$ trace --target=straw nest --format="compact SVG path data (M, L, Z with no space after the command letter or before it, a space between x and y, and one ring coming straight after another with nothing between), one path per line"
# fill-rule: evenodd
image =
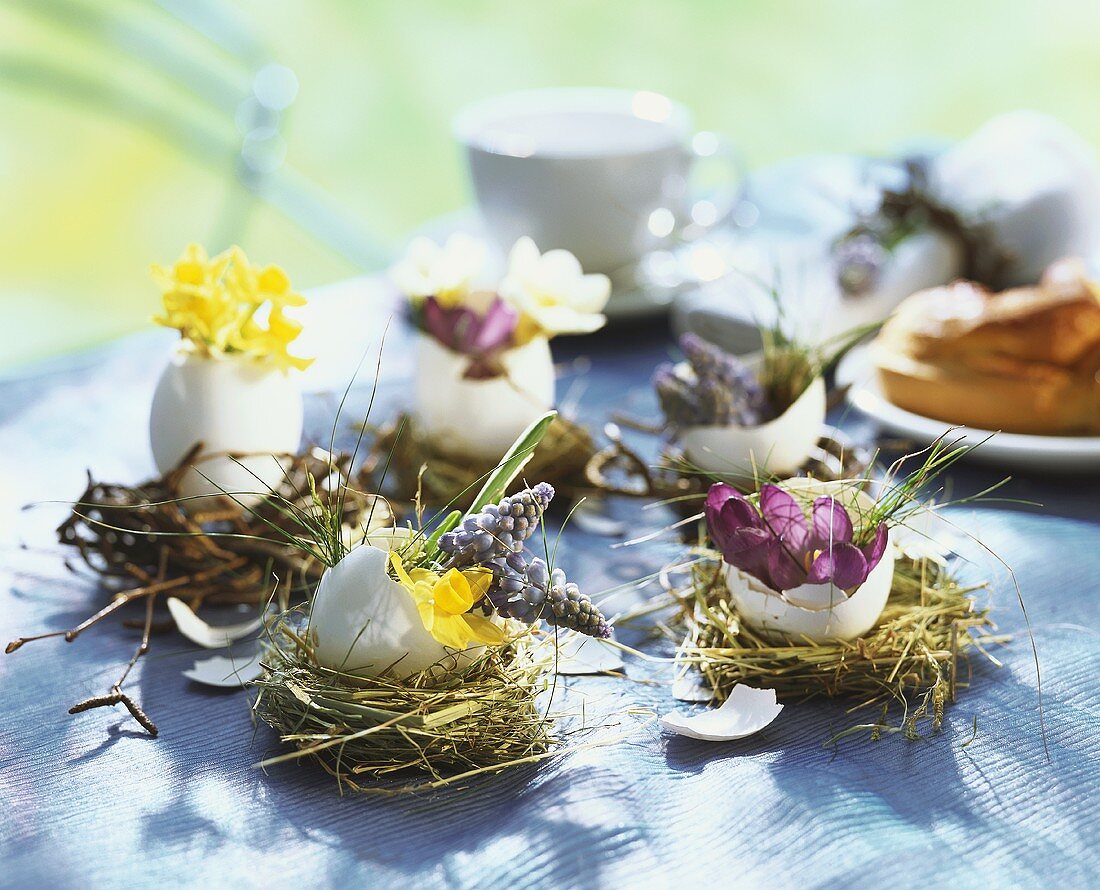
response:
M876 626L866 635L853 641L816 644L791 639L784 645L763 639L742 625L726 591L719 561L704 560L693 567L691 584L681 595L688 632L676 656L684 674L696 671L721 702L738 682L776 690L780 700L795 701L824 696L851 700L850 712L875 704L882 708L881 720L852 727L833 738L865 730L876 738L884 732L903 732L907 738L920 738L920 724L929 722L933 731L939 730L946 707L970 684L969 656L976 651L997 664L984 647L1006 641L1008 637L992 635L988 609L979 608L971 595L986 585L962 586L948 569L930 560L914 561L899 559L885 610ZM895 724L888 721L891 706L900 708L901 717Z
M273 578L279 578L279 599L287 604L302 600L320 577L326 565L292 544L291 538L301 531L291 515L291 507L313 508L315 497L330 499L333 492L343 492L343 521L352 527L381 527L393 522L386 500L352 488L351 455L313 448L285 457L284 476L264 500L248 508L226 495L196 499L181 498L180 481L185 471L205 458L198 445L174 469L159 477L132 486L89 479L87 486L57 531L60 543L76 548L85 564L116 590L122 586L135 595L168 591L186 601L194 610L202 605L263 604L272 596Z
M426 504L447 504L459 509L467 508L487 475L496 467L492 464L441 451L417 429L415 421L406 414L378 431L368 463L376 477L376 487L381 488L388 474L393 500L412 502L418 498ZM585 476L585 468L597 449L592 436L584 427L557 415L523 469L526 477L550 483L560 492L572 495L582 494L590 488Z
M466 667L443 662L405 680L351 675L317 665L308 637L301 634L302 615L294 610L277 618L269 628L268 646L262 661L266 672L255 684L259 690L253 711L295 750L262 761L262 767L305 757L315 758L337 781L342 791L396 793L437 788L475 776L541 760L556 753L552 719L539 712L536 698L550 686L545 676L553 655L553 642L528 634L499 649L490 648Z

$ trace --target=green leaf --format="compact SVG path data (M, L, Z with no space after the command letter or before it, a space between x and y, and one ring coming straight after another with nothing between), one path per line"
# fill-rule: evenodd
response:
M508 487L520 473L533 456L534 452L557 415L557 411L549 411L530 425L515 441L494 471L490 474L473 502L469 512L476 513L488 504L496 502L504 496ZM458 511L454 511L446 518L431 536L433 541L456 526L463 515Z

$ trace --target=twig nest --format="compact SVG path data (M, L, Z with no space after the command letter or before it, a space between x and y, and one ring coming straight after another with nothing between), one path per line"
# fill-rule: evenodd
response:
M553 406L555 391L554 367L548 340L543 336L537 336L524 345L504 351L500 356L501 375L489 377L468 377L472 358L447 349L431 337L421 334L417 339L418 360L415 381L416 419L418 427L440 453L494 461L499 460L520 434Z
M403 679L422 672L451 655L451 662L468 663L483 647L472 647L459 653L447 648L433 637L422 621L413 598L387 571L392 543L379 535L371 535L365 543L353 549L322 576L311 607L309 629L316 639L315 656L319 665L344 673L373 677L385 675ZM395 535L390 541L401 541L400 535Z
M826 391L823 378L818 376L782 414L772 420L754 427L728 426L697 426L685 428L679 436L689 462L703 471L724 476L755 476L755 471L775 475L794 473L804 466L818 442L826 416Z
M724 577L730 598L744 623L765 637L809 640L815 643L852 640L865 634L874 627L884 609L892 587L895 562L895 547L887 546L880 559L862 584L848 592L832 583L804 584L778 593L753 576L727 563L723 564ZM823 482L798 477L784 481L781 487L798 497L832 496L855 514L869 514L874 506L873 499L849 482Z
M303 428L303 403L297 381L273 364L244 355L220 354L205 356L190 352L178 352L163 370L156 387L150 413L150 438L155 465L162 474L172 471L195 445L202 442L204 453L211 455L185 471L180 484L180 494L185 497L216 495L223 491L263 493L283 480L283 467L278 456L297 452ZM236 463L227 453L239 455Z

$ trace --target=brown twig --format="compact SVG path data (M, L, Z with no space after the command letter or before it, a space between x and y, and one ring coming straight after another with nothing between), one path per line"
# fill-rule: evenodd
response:
M138 582L113 594L112 600L72 629L20 637L7 644L5 652L11 654L28 642L60 636L70 642L129 603L145 599L145 616L139 624L128 618L122 624L142 628L142 641L116 684L108 694L87 699L70 708L72 715L94 708L122 704L152 737L157 735L156 725L121 687L140 658L148 652L151 634L165 626L154 621L155 602L160 593L172 592L185 598L194 610L205 604L263 606L271 594L271 577L279 578L278 594L284 609L297 591L304 591L318 580L325 566L298 548L275 537L280 529L288 535L302 532L274 503L265 500L249 509L224 496L182 501L179 486L185 472L201 459L197 446L169 473L136 486L98 482L89 473L86 489L58 530L59 541L77 549L84 563L106 582ZM312 490L326 497L350 483L350 456L309 449L301 454L286 457L286 476L276 487L277 498L302 510L313 509ZM375 524L386 524L392 516L384 500L347 485L343 516L347 524L358 527L371 516Z

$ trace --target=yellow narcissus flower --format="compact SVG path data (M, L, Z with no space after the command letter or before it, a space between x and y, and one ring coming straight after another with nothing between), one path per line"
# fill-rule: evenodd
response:
M607 322L603 312L610 296L610 279L603 274L585 274L577 258L567 250L551 250L542 255L532 239L525 237L518 240L510 252L508 272L500 287L501 296L522 313L516 340L525 340L539 333L552 337L559 334L594 332Z
M404 295L415 304L432 296L443 309L464 305L478 290L478 280L484 272L487 250L483 242L463 233L455 233L442 247L427 237L416 237L409 245L403 258L391 270L391 278Z
M504 640L504 631L484 616L472 614L468 611L485 595L492 580L492 573L484 569L461 571L452 568L441 576L427 569L417 567L407 572L398 553L391 555L391 563L400 583L413 597L424 626L440 644L459 651L466 649L473 642L485 645L500 645Z
M292 290L285 272L277 266L253 267L240 247L234 247L210 259L201 245L191 244L171 269L154 264L151 274L162 291L164 313L153 318L155 323L174 328L201 353L241 354L270 361L283 370L292 367L304 370L313 360L290 355L288 346L301 333L301 326L285 315L285 308L305 305L305 298Z

